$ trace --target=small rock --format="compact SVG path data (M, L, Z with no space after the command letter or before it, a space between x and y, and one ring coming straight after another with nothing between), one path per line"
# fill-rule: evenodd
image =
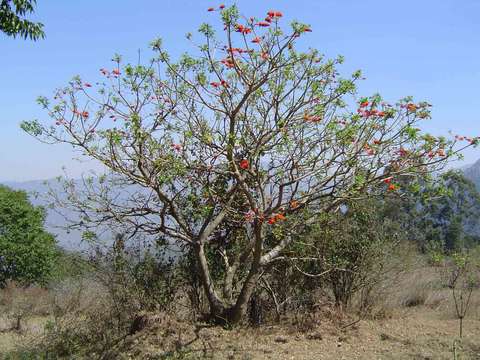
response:
M280 337L276 337L274 341L278 343L286 343L288 342L287 338L279 336Z
M307 335L307 339L312 340L322 340L323 338L321 334L317 332L315 333L309 334Z

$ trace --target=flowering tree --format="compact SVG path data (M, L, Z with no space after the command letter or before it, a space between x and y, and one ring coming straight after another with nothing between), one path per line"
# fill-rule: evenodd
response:
M123 65L118 56L114 70L100 69L105 79L94 87L76 77L68 86L57 91L52 105L45 97L38 100L48 111L53 123L25 122L22 126L25 131L47 143L67 143L106 166L109 174L85 183L86 194L74 190L74 183L68 183L66 203L81 214L80 226L95 226L121 223L133 232L160 235L188 247L194 252L200 277L214 317L236 324L244 315L248 301L264 268L282 256L282 251L296 238L291 236L296 226L309 221L310 216L336 209L345 201L376 192L401 192L396 178L423 176L441 167L463 147L476 143L477 139L469 139L467 144L456 146L457 142L422 134L416 124L430 117L429 104L406 98L393 105L384 102L379 95L360 99L354 112L348 110L347 101L355 98L355 83L362 77L358 71L349 78L341 78L335 66L343 59L327 60L317 50L297 51L297 40L312 31L310 26L294 22L288 31L281 30L282 12L269 11L265 19L241 18L236 7L221 7L207 10L220 14L224 32L218 38L212 26L204 24L199 28L203 41L197 45L189 34L195 49L194 55L182 55L178 61L172 61L158 39L151 44L157 56L147 65ZM206 252L213 247L225 266L221 285L214 282Z

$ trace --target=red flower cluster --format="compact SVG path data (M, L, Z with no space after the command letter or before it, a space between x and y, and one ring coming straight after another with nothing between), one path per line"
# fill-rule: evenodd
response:
M322 117L317 115L314 115L304 114L303 119L308 122L318 122L322 120Z
M250 166L249 161L246 159L242 159L239 164L239 167L244 170L247 170Z
M290 205L291 209L295 209L299 207L300 205L298 201L296 200L292 200L291 202L290 200Z
M249 53L254 51L252 50L248 50L240 48L227 48L227 52L231 53L233 55L238 54Z
M256 215L256 214L253 210L249 210L245 215L244 217L246 222L253 222Z
M74 115L75 114L86 119L89 117L89 112L87 111L83 111L81 112L75 109L73 111Z
M417 106L415 104L411 103L410 103L406 105L407 110L411 112L415 112L417 110Z
M271 225L275 224L277 221L282 220L286 220L286 218L283 214L279 213L273 215L268 219L267 223Z
M388 191L394 191L398 189L398 187L394 184L390 184L388 187Z
M406 157L409 153L409 151L407 150L402 147L401 147L398 152L398 154L402 157Z
M368 101L364 101L366 102L361 103L359 109L357 109L357 113L362 116L365 117L369 117L373 116L380 117L385 117L386 115L387 114L383 111L379 111L376 109L364 110L365 107L368 106Z
M270 18L275 18L275 17L279 18L283 16L282 12L278 11L275 11L271 10L267 12L267 16Z
M235 27L235 31L244 34L249 34L252 30L251 28L244 26L240 24L236 24Z
M364 108L368 106L369 105L369 101L365 99L361 101L360 104L360 108Z
M265 21L261 21L255 24L258 26L265 27L271 26L270 25L270 23Z
M215 8L214 7L210 7L206 10L209 12L211 12L215 11ZM225 8L225 6L226 5L222 4L220 5L219 6L219 10L221 10Z
M211 82L210 85L216 88L218 88L220 86L225 86L223 87L227 88L229 87L228 83L224 80L219 81L221 82Z
M465 136L456 135L455 138L456 140L461 141L467 141L471 144L473 144L478 141L479 138L473 138Z
M178 144L174 143L172 144L171 145L172 149L178 152L179 152L183 149L182 148L181 144Z
M221 62L223 64L228 68L233 68L234 66L234 62L232 58L224 58L226 59L222 59Z

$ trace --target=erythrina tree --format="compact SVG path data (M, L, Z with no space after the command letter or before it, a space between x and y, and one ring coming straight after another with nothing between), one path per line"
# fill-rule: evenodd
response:
M8 280L13 280L23 284L40 283L45 283L51 273L57 254L56 242L53 236L44 230L44 223L45 213L42 207L34 207L28 200L27 194L22 191L15 191L4 186L0 186L0 287L4 286Z
M23 129L46 143L68 143L109 170L96 180L86 179L80 192L74 180L66 183L67 198L59 200L80 213L79 226L89 227L123 224L131 232L158 235L185 246L194 253L198 272L213 316L233 324L241 320L246 311L248 302L264 269L283 255L282 251L294 240L295 228L319 213L334 210L349 199L375 195L374 189L393 192L400 191L396 179L402 176L422 176L441 167L462 148L477 142L476 138L461 146L455 146L459 142L422 134L416 124L430 117L429 104L406 98L393 105L384 102L379 95L360 99L354 112L348 111L347 99L354 99L356 81L362 77L358 71L350 78L342 78L335 68L343 59L327 60L317 50L297 51L297 41L311 32L310 26L295 21L287 31L281 29L282 12L269 11L265 19L243 18L235 7L221 7L207 9L220 15L223 31L218 38L212 26L204 24L198 29L204 41L195 45L194 55L183 55L175 63L163 48L160 39L151 43L156 55L148 65L123 65L119 56L115 57L113 70L101 69L104 80L96 84L97 94L91 84L75 77L66 87L56 91L53 105L46 97L39 98L40 104L48 110L53 123L34 121L22 123ZM212 256L222 261L224 271L221 280L212 276Z
M15 37L19 35L25 39L29 38L32 40L37 40L45 37L42 23L33 22L23 17L29 13L33 13L36 5L36 0L0 0L0 31L4 32L6 35Z

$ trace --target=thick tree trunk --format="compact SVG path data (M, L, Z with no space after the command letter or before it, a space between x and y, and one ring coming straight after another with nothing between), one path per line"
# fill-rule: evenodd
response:
M262 227L261 222L255 221L254 227L255 243L253 253L253 260L248 274L235 304L227 313L227 319L230 324L238 324L246 314L248 309L248 304L255 289L261 273L261 262L263 246Z
M220 298L216 292L213 282L211 278L206 257L204 252L204 248L203 244L197 244L195 247L195 253L197 262L198 270L200 274L200 279L205 292L209 303L211 316L215 318L218 317L220 318L224 316L226 308L225 304Z
M229 304L230 299L223 299L217 294L210 272L204 250L204 246L202 242L198 242L195 247L195 251L200 278L210 306L210 316L212 320L219 323L233 325L237 324L243 319L247 312L249 302L258 282L261 273L262 263L261 265L263 247L262 224L258 222L254 224L254 236L253 257L249 271L234 305ZM227 281L233 281L233 274L229 274ZM228 283L225 290L228 296Z

